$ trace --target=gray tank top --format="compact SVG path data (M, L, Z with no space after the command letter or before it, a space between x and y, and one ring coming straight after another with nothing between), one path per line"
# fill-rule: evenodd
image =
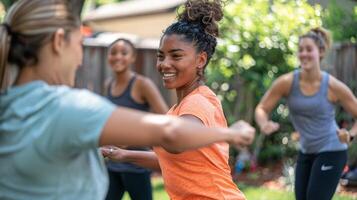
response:
M300 89L299 82L300 76L300 70L294 70L294 77L289 96L287 98L287 104L289 109L290 117L294 127L300 134L300 139L301 151L304 153L317 153L331 151L347 150L347 145L340 142L337 133L338 126L335 120L335 106L328 99L328 88L329 74L325 72L322 72L322 79L319 91L310 96L304 95Z

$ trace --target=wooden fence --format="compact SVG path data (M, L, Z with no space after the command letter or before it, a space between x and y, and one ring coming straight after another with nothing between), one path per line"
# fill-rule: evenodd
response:
M98 94L103 95L105 88L105 84L112 76L112 72L107 61L108 47L109 43L100 43L86 42L85 40L83 48L83 64L77 72L76 85L77 88L86 88L93 91ZM167 90L163 87L161 75L157 72L156 67L156 49L155 45L145 45L142 43L137 45L137 57L136 61L132 67L134 71L145 76L150 78L156 85L159 89L164 98L169 105L175 104L175 96L172 91ZM159 41L157 41L157 46Z
M106 60L107 57L108 45L85 43L84 46L84 57L83 66L79 69L77 73L76 86L80 88L87 88L99 94L104 94L104 83L112 76L112 72ZM352 89L353 93L357 96L357 44L345 43L335 44L322 64L322 69L327 71L346 84ZM139 45L138 47L138 54L136 62L133 67L136 72L151 78L160 90L166 101L169 105L173 105L175 102L175 97L174 93L163 88L162 79L155 67L156 59L156 48Z
M340 43L334 45L332 49L327 56L324 62L322 63L323 69L327 71L338 79L345 83L352 91L355 96L357 96L357 44L347 43ZM343 111L343 108L339 105L336 110L337 116L336 118L340 125L346 128L351 125L354 121L352 116Z
M347 43L338 43L340 44L335 44L323 63L322 65L324 69L343 82L353 91L354 95L357 95L357 44Z

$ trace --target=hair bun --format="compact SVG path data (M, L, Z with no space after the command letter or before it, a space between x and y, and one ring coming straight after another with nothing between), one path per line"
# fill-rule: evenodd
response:
M331 42L331 37L329 31L326 30L326 29L319 27L315 27L317 28L313 28L309 31L314 33L323 40L326 47L325 47L326 49L330 48L332 41Z
M184 8L184 9L180 14L179 12L178 19L180 21L185 21L189 23L195 23L200 24L204 28L205 32L218 38L219 34L217 22L219 22L223 17L222 2L219 0L189 0L185 3Z

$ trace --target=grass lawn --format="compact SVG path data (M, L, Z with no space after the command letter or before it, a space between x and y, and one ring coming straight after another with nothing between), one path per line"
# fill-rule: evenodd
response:
M246 185L240 184L238 184L239 187L243 192L246 196L248 200L273 200L271 199L278 200L295 200L294 195L294 193L289 191L281 191L277 190L267 189L263 187L254 187ZM354 198L345 196L335 195L333 199L334 200L357 200L357 197Z
M248 200L293 200L295 199L293 193L293 192L275 190L267 189L263 187L255 187L242 184L239 184L239 187L243 192L246 196ZM152 180L154 192L154 200L169 200L169 198L167 194L164 189L163 182L161 178L153 178ZM357 200L357 197L350 197L335 195L336 196L332 199L335 200ZM127 194L126 193L123 200L130 200L129 195Z

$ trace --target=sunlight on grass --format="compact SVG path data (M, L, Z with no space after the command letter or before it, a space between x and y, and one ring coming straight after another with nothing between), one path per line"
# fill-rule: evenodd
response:
M295 200L294 193L291 191L285 191L269 189L262 187L251 186L243 184L238 184L238 186L243 192L246 196L248 200L273 200L271 199L278 200ZM348 197L339 195L335 195L333 199L331 200L357 200L357 197Z
M169 200L169 198L164 188L164 186L163 181L161 177L154 177L156 178L152 178L153 194L153 199L156 200ZM128 193L125 193L123 200L130 200Z
M240 189L246 196L248 200L295 200L293 192L287 191L282 191L269 189L262 187L255 187L243 184L237 184ZM152 179L154 194L154 200L169 200L169 198L166 192L165 192L162 178L154 178ZM357 200L357 197L347 197L338 195L333 198L333 200ZM124 200L130 200L130 196L126 193L123 199Z
M283 191L273 190L260 187L261 188L256 187L252 187L250 186L243 189L242 190L243 192L246 196L248 200L273 200L271 199L278 200L295 200L293 192ZM357 198L354 198L346 197L336 196L338 197L334 197L333 200L353 200Z

